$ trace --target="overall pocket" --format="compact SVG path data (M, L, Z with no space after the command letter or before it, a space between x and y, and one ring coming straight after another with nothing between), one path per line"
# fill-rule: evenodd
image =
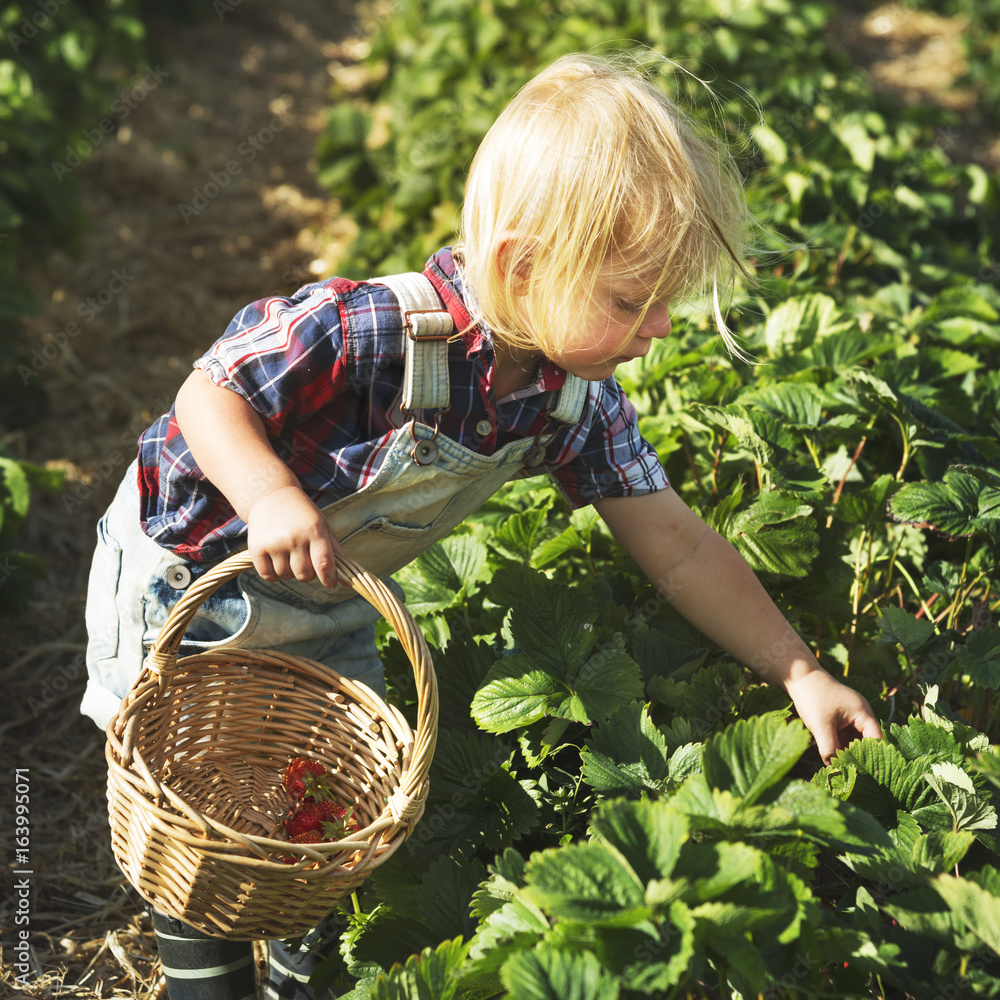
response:
M85 611L85 619L88 638L87 663L115 658L118 654L121 626L117 604L122 562L122 548L106 531L106 514L97 524L97 541L90 573Z

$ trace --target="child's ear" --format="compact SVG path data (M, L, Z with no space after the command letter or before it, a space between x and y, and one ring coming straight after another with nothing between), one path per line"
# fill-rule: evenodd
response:
M510 280L511 291L517 296L527 295L531 276L533 248L522 239L508 237L501 240L497 250L495 264L498 273L504 281Z

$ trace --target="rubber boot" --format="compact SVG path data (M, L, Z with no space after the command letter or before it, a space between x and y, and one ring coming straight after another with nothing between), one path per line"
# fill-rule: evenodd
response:
M229 941L210 937L176 919L149 909L170 1000L257 1000L252 941Z
M337 948L339 937L344 925L333 913L328 919L306 934L297 948L291 948L282 940L268 940L268 971L263 993L265 1000L332 1000L337 996L331 989L317 995L308 984L317 967Z

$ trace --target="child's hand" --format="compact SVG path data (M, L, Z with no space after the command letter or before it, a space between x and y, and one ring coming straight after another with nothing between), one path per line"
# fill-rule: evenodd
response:
M297 486L283 486L263 496L254 503L247 515L248 533L248 547L256 570L263 579L270 581L293 578L305 582L317 579L326 587L337 587L336 560L343 553L327 522L316 505Z
M819 667L786 684L786 689L801 719L813 735L823 762L827 764L836 752L858 736L880 738L882 731L865 698L854 690L839 682L824 670Z

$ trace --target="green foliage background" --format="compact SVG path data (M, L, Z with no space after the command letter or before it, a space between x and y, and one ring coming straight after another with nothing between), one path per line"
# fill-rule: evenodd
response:
M148 69L153 56L147 26L158 18L193 17L204 9L196 0L33 0L13 0L0 8L0 433L28 426L45 411L46 399L37 379L23 375L31 360L19 347L18 340L22 319L35 313L37 304L19 273L26 259L43 260L54 247L73 250L83 227L78 180L72 168L88 156L93 145L85 134L108 115L109 102ZM45 570L37 557L18 548L17 532L29 509L31 488L59 489L60 476L10 456L0 446L0 565L5 573L0 581L0 615L21 609L29 597L31 585Z
M465 169L483 133L520 84L563 52L651 46L711 85L678 71L660 77L708 125L726 135L767 233L759 234L760 287L738 289L729 316L754 364L728 359L698 302L680 309L672 338L618 373L681 496L740 549L827 667L867 694L884 725L886 740L857 742L823 769L782 692L763 687L679 619L627 561L590 511L569 512L555 490L536 481L513 484L461 529L401 574L410 605L435 645L443 714L427 812L410 843L362 891L341 951L325 971L360 977L352 997L993 996L1000 994L1000 903L996 689L1000 688L996 579L1000 540L1000 278L997 177L954 156L967 129L995 127L998 3L942 2L937 11L967 16L968 79L981 101L965 118L933 106L905 107L878 92L829 41L830 6L781 0L465 2L401 0L374 36L363 93L336 95L319 151L320 177L361 223L347 266L359 276L421 267L427 255L454 237ZM393 698L409 698L409 667L391 636L383 639Z

